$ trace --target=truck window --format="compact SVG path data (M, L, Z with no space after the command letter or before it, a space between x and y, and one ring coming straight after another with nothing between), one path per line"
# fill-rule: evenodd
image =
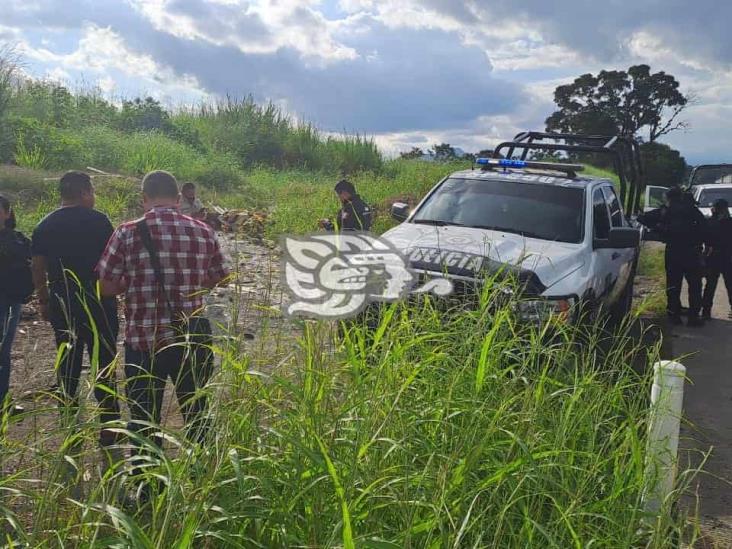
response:
M594 237L595 239L604 240L609 238L610 222L606 200L604 195L601 189L596 189L593 194L593 225Z
M583 188L505 180L450 178L443 182L426 201L411 220L414 224L454 225L512 233L538 239L571 243L580 243L583 239L585 192Z
M610 211L611 223L613 227L622 227L624 224L624 218L621 205L616 193L612 187L604 187L603 190Z
M702 190L696 200L701 208L711 208L716 200L720 199L724 199L731 203L732 203L732 188L722 188L718 189L711 188Z

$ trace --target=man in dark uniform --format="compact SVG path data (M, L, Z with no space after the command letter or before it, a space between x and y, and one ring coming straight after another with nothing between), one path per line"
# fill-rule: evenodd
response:
M714 297L720 276L722 276L726 287L729 301L732 310L732 221L729 210L729 203L724 199L720 199L714 202L712 209L712 217L709 221L707 227L706 252L706 281L703 294L703 318L710 320Z
M638 221L649 228L658 231L666 244L665 255L667 310L672 323L681 324L681 307L680 296L682 283L685 277L688 285L689 299L689 309L688 326L702 326L704 321L699 317L702 306L702 248L705 237L705 218L696 205L691 195L676 187L668 191L665 206L640 215Z
M327 219L320 220L320 226L325 229L331 231L335 230L339 231L370 231L372 220L372 212L370 208L361 198L357 193L353 184L345 179L338 182L334 189L342 205L336 217L335 223Z

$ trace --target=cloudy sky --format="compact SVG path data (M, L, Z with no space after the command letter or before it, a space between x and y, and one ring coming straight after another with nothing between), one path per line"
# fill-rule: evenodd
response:
M686 116L692 129L666 139L692 162L732 161L732 3L725 0L607 0L600 2L586 0L366 0L0 0L0 41L15 44L23 57L26 71L35 76L56 79L78 86L97 85L113 98L148 93L174 106L227 94L273 101L297 117L313 121L324 130L372 134L389 153L444 141L471 151L489 147L523 129L539 129L552 110L552 89L582 73L643 62L676 75L685 91L694 93L697 100Z

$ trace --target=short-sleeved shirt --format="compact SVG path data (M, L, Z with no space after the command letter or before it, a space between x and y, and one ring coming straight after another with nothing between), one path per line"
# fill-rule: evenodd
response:
M196 198L191 202L183 196L180 201L179 207L179 211L183 214L187 216L193 217L199 214L204 208L203 204L200 199Z
M205 224L182 214L174 207L157 207L147 212L144 217L160 260L169 307L165 296L156 280L150 257L144 246L135 221L123 224L113 234L102 257L96 267L100 280L121 285L125 292L126 316L125 343L135 350L149 351L170 336L174 313L188 316L199 313L203 309L206 280L224 278L228 273L220 247L214 231Z
M52 292L64 295L69 282L74 282L76 277L87 289L97 282L95 267L104 250L108 240L114 229L108 217L99 211L81 206L60 207L46 216L36 227L32 236L32 255L45 257L47 261L49 284Z

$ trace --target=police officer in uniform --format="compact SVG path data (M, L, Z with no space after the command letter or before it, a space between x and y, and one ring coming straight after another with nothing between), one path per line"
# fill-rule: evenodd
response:
M334 189L342 205L336 216L335 222L327 219L320 220L320 226L329 231L370 231L372 220L372 210L362 199L358 194L353 184L345 179L338 182Z
M706 271L705 275L706 279L703 296L703 311L702 315L704 319L711 319L711 315L714 297L720 276L722 276L727 290L728 298L732 310L732 221L729 210L729 203L724 199L719 199L712 205L712 218L708 221L706 245Z
M658 231L666 244L665 256L667 310L671 323L681 324L681 305L680 298L682 282L685 278L688 285L689 299L688 326L700 326L704 323L700 315L702 304L702 276L703 272L702 249L706 234L705 229L706 221L690 194L675 186L667 192L666 205L639 216L638 221L650 229Z

